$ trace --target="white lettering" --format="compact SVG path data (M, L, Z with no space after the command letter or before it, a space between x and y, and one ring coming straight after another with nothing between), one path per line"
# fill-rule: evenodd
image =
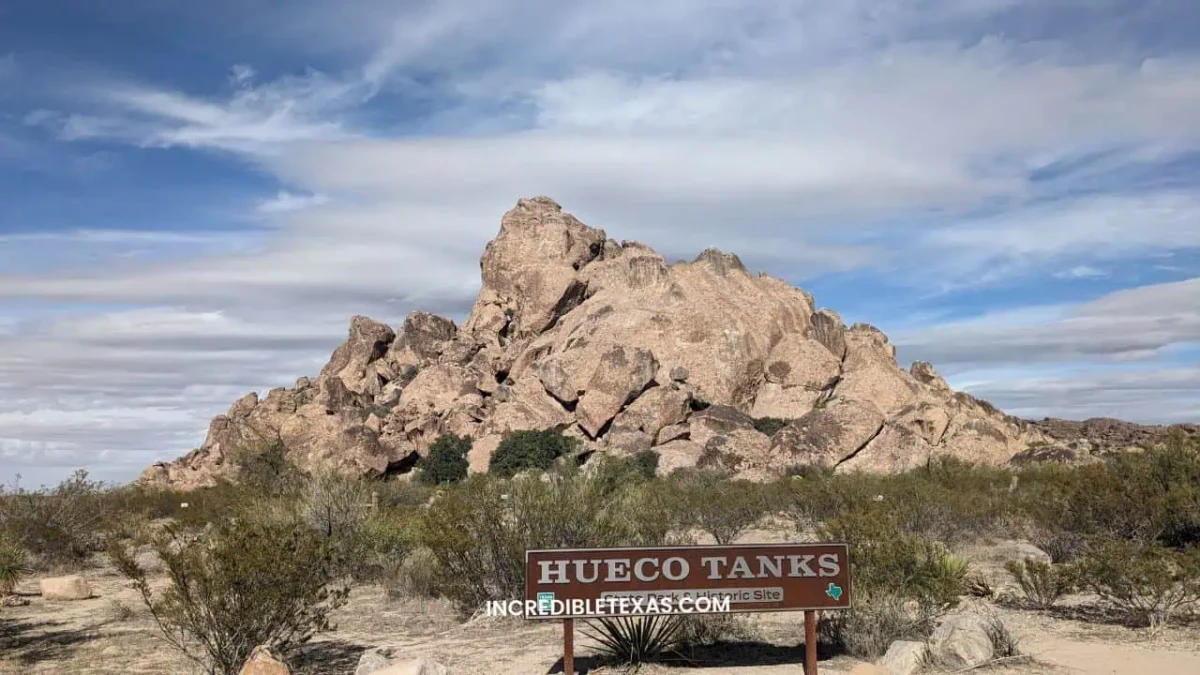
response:
M605 561L607 568L607 573L606 582L626 582L630 581L630 559L610 559Z
M539 565L541 572L541 576L539 580L539 584L568 584L567 567L568 561L564 560L557 561L539 561ZM552 576L557 577L552 580Z
M752 573L748 564L744 558L738 555L735 559L728 578L735 578L750 579L754 578L754 574Z
M723 566L727 564L727 561L725 557L701 557L701 564L708 566L709 569L707 577L709 579L722 579L721 572L717 566Z
M598 580L600 572L600 560L578 560L574 562L575 576L577 581L587 584L594 583ZM585 565L591 565L591 573L590 578L584 573Z
M657 571L658 561L653 558L644 558L638 560L634 568L634 574L639 581L648 582L653 581L659 577L659 572ZM644 567L649 565L656 569L652 575L644 571Z
M818 563L820 570L820 577L828 577L837 576L841 570L841 566L837 554L824 554L820 556Z
M816 557L812 555L787 555L790 565L790 577L813 577L817 574L809 567L809 563Z
M679 581L685 579L688 575L690 571L690 567L685 559L678 557L667 558L663 566L663 575L672 581ZM673 574L672 570L673 567L677 569Z
M759 572L757 576L760 578L775 577L782 577L783 556L776 556L773 558L766 556L758 556L757 560L759 567Z

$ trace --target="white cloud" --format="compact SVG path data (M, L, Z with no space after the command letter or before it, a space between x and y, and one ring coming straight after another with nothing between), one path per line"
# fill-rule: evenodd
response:
M1115 360L1142 359L1159 355L1166 347L1200 342L1200 281L1200 277L1184 281L1152 285L1119 291L1086 303L991 313L967 321L946 323L892 335L904 359L930 360L946 365L1051 362L1066 360Z
M329 200L326 196L319 194L313 194L305 195L292 193L282 189L275 197L262 202L256 207L259 213L268 214L278 214L302 210L326 204Z
M1099 51L1084 39L1118 25L1116 18L1072 22L1079 34L1029 42L1018 37L975 39L1046 24L1047 12L1092 13L1095 2L1033 3L1012 0L804 3L778 1L642 2L393 3L292 3L280 14L248 14L288 48L357 58L357 62L265 80L249 63L232 66L224 94L202 96L172 85L104 77L72 92L61 113L39 108L24 119L65 139L232 152L287 186L245 215L270 216L266 234L68 233L3 238L11 258L0 258L0 300L137 305L138 310L75 308L70 315L0 321L0 457L59 466L100 452L122 471L177 454L199 442L206 420L241 394L314 373L356 312L397 323L413 307L461 316L477 291L479 253L517 197L548 193L585 221L618 238L643 240L671 256L687 256L712 245L740 253L749 264L796 281L835 271L874 269L921 288L999 283L1032 275L1088 278L1142 256L1200 246L1200 204L1188 190L1067 195L1075 180L1099 180L1131 164L1153 165L1200 149L1200 60L1191 55L1144 54L1135 38ZM905 353L959 371L1034 361L1144 359L1200 337L1196 280L1129 291L1079 305L1000 313L893 336ZM985 377L975 384L1030 414L1039 409L1108 410L1117 397L1066 408L1057 402L1090 382L1118 397L1121 381ZM53 258L56 250L104 250L105 268L18 274L20 259ZM1161 387L1127 410L1134 417L1195 411ZM1075 172L1045 184L1030 182L1028 173L1067 167ZM117 259L116 250L138 246L153 253L141 260ZM423 130L397 138L379 120ZM980 22L1014 15L1010 31ZM140 409L146 425L130 429Z
M972 393L1002 407L1008 413L1035 419L1047 416L1074 419L1101 417L1138 420L1149 423L1168 423L1200 419L1200 369L1193 367L1179 367L1075 373L1051 377L1009 371L999 377L977 381L968 388Z

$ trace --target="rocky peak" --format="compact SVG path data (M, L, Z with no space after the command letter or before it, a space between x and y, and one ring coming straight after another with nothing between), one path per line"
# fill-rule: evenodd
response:
M722 466L751 479L775 477L798 465L818 463L844 470L898 471L946 454L989 463L1006 462L1032 444L1053 442L1048 436L967 395L954 393L928 363L901 370L886 334L866 323L847 328L835 311L815 308L811 295L767 274L751 275L737 256L709 248L690 262L671 264L644 243L609 240L603 230L587 226L546 196L521 200L501 218L500 231L481 257L481 291L464 326L424 311L409 314L398 331L366 317L352 317L347 337L315 380L301 378L294 388L273 390L264 402L249 394L213 421L204 445L181 459L147 469L144 480L195 487L229 472L228 451L261 438L284 444L288 457L306 471L329 465L367 476L407 472L441 433L472 436L471 468L482 471L505 433L522 429L557 429L582 440L589 453L623 454L654 448L663 471L689 466ZM769 438L754 419L784 419L783 429Z

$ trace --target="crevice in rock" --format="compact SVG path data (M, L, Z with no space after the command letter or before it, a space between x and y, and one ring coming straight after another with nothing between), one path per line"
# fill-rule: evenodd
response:
M856 456L873 442L882 432L887 425L886 419L879 426L871 436L851 453L840 460L835 464L835 468L854 458Z
M408 455L397 460L391 461L387 464L383 474L384 478L388 477L402 475L411 472L421 457L415 450Z
M551 317L548 323L542 328L541 332L546 332L555 327L561 318L584 302L587 296L587 284L577 280L571 282L551 311Z

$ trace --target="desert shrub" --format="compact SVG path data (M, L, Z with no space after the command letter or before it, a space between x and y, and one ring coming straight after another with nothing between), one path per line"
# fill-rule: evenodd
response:
M219 481L216 485L187 491L165 486L132 484L120 487L105 494L103 510L110 516L109 520L116 520L137 526L149 521L170 519L183 527L197 529L228 518L230 514L246 510L249 504L261 499L277 499L276 495L262 495L249 486L240 485L227 481ZM117 532L122 537L129 533Z
M109 604L110 615L113 621L120 622L125 622L136 618L137 612L134 608L118 600L111 600Z
M619 470L617 463L604 463L586 472L569 464L540 478L526 476L505 480L486 475L471 476L465 481L449 488L424 511L417 525L417 544L426 547L437 562L433 584L436 595L452 599L466 615L475 611L486 601L523 597L525 550L562 547L593 547L661 544L666 534L660 513L650 511L646 505L658 497L645 484L614 480L609 472Z
M1167 625L1182 608L1200 600L1200 551L1177 552L1155 544L1121 540L1098 540L1089 543L1078 564L1081 584L1098 595L1102 601L1119 610L1131 624L1156 628Z
M1064 595L1071 592L1075 586L1075 569L1067 565L1058 565L1034 559L1025 559L1021 561L1011 561L1005 566L1018 585L1028 603L1038 609L1050 609Z
M773 436L781 429L790 424L791 420L771 417L765 417L763 418L757 418L753 419L753 425L756 430L768 436Z
M874 660L882 656L893 642L901 640L926 641L936 627L937 614L917 605L902 597L888 593L876 593L868 597L859 597L851 609L822 614L818 626L818 637L821 644L838 653L844 653L858 658Z
M489 460L489 471L500 477L511 477L520 472L528 469L545 470L551 468L557 459L574 451L577 446L576 439L568 438L553 430L519 430L506 434Z
M154 549L163 562L169 584L158 596L152 591L147 575L124 546L112 545L111 553L118 570L131 580L166 641L211 674L232 675L237 673L255 645L265 644L286 653L309 640L316 633L330 629L329 613L344 603L348 590L335 585L334 554L327 540L302 523L282 524L235 518L218 524L208 537L189 537L172 527L154 541Z
M378 495L377 500L379 507L383 510L408 510L425 506L428 502L433 491L430 486L416 481L396 480L372 482L372 492Z
M994 613L989 613L985 616L983 628L992 646L993 658L998 659L1012 660L1022 656L1019 639L1014 636L1002 619Z
M396 583L401 574L402 567L415 539L413 517L401 517L394 513L381 512L372 515L362 522L357 531L347 570L359 580L389 583Z
M88 479L88 472L80 470L54 488L44 488L34 491L16 487L0 492L0 529L10 540L38 558L40 565L52 567L79 567L102 545L102 532L107 514L102 507L105 489L103 484Z
M1066 559L1078 550L1084 540L1095 537L1143 542L1158 542L1175 548L1200 543L1200 452L1185 444L1179 447L1166 447L1111 456L1106 461L1082 466L1044 466L1027 469L1020 473L1019 506L1041 538L1051 540Z
M436 576L438 561L433 552L428 548L421 546L410 550L400 563L397 574L393 579L389 580L388 589L391 594L420 598L430 598L438 596L438 582Z
M819 531L823 539L847 541L854 570L855 604L852 609L824 616L819 627L832 647L859 658L879 658L895 640L925 640L931 635L937 621L966 591L969 566L965 560L949 553L943 544L907 532L900 525L898 515L888 509L886 503L872 502L829 520Z
M285 523L292 519L293 508L298 518L325 539L332 552L339 573L360 576L368 564L370 549L364 526L372 514L371 484L354 477L328 471L307 479L297 493L294 501L275 499L253 510L261 517L273 506L280 507L275 518Z
M752 640L758 638L758 633L745 614L725 613L692 613L678 616L681 622L679 640L681 647L693 647L710 646L725 642L737 640Z
M230 460L235 469L236 483L251 489L260 494L278 495L292 489L303 479L301 472L287 457L287 447L279 440L265 440L256 442L246 442L233 448L230 453Z
M433 485L455 483L465 479L468 473L468 461L467 456L473 443L469 436L463 437L452 434L446 434L438 438L431 446L427 457L419 462L420 472L418 476L421 482Z
M660 458L659 453L653 450L645 450L636 453L626 459L635 474L646 480L653 480L656 476Z
M607 617L585 622L581 631L595 641L602 655L620 664L642 664L655 660L680 647L683 624L681 617L668 615L652 615L641 617Z
M742 480L732 480L723 472L712 470L696 470L675 473L672 477L673 488L678 500L678 507L686 525L697 528L709 534L718 544L727 545L732 543L766 514L769 504L766 498L767 488L761 485Z
M0 596L12 593L19 582L32 571L30 566L27 552L21 547L4 536L0 534Z
M957 604L959 597L965 593L969 566L966 561L949 553L941 543L906 533L896 525L893 515L881 504L874 504L832 519L822 531L825 539L845 541L849 544L854 567L856 596L861 597L877 594L906 598L936 612Z

